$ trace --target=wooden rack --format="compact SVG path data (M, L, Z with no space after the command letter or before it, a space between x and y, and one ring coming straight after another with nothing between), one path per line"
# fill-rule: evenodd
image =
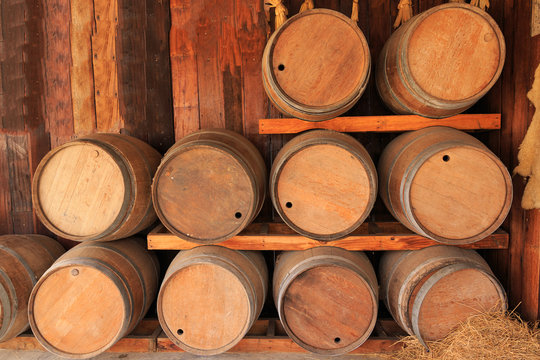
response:
M439 244L434 241L413 233L398 222L366 222L345 238L329 242L314 240L298 234L283 223L253 223L238 235L216 245L238 250L302 250L320 246L334 246L355 251L415 250ZM320 122L310 122L297 119L260 119L259 124L259 134L290 134L312 129L329 129L344 132L398 132L419 129L435 125L448 126L467 131L500 129L501 119L500 114L463 114L445 119L430 119L417 116L386 116L342 117ZM307 352L287 337L278 320L272 319L262 319L257 321L247 336L228 352ZM399 335L405 335L393 320L379 319L373 335L360 347L351 353L356 354L370 354L386 352L397 349L400 345L396 343ZM163 225L159 225L147 235L147 245L149 250L180 250L189 249L201 245L183 240L169 232ZM501 229L481 241L459 246L471 249L507 249L509 244L509 235ZM154 351L180 351L162 331L152 342ZM110 350L115 351L123 344L119 343ZM121 341L128 341L129 337Z
M310 353L298 345L286 335L281 324L278 319L258 319L246 336L228 352L237 353L273 352ZM107 351L114 353L181 352L184 351L176 346L166 335L162 330L157 319L144 319L131 334L120 340ZM397 341L398 337L405 334L392 319L379 319L374 331L377 335L369 338L363 345L351 352L351 354L371 354L389 352L396 350L401 346ZM46 351L31 333L25 333L13 339L0 343L0 349Z
M355 251L404 250L415 250L439 244L441 244L437 242L413 233L398 222L370 222L363 224L349 236L341 239L327 242L311 239L298 234L282 223L255 223L247 227L244 231L230 239L215 245L217 245L237 250L302 250L320 246L333 246ZM184 250L193 248L201 245L184 240L170 233L163 225L159 225L147 235L147 245L149 250ZM461 245L460 247L472 249L508 249L508 233L499 230L482 240L471 244Z
M416 130L432 126L447 126L462 130L470 131L479 130L495 130L500 129L501 119L501 114L462 114L442 119L433 119L415 115L397 115L340 117L324 121L314 122L306 121L294 118L286 118L264 119L259 119L259 134L291 134L313 129L328 129L343 132L399 132Z

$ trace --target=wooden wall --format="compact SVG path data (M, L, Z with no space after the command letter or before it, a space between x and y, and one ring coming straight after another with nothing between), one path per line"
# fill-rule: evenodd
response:
M141 138L163 152L177 139L199 128L224 127L245 134L263 153L268 165L288 136L258 134L258 118L279 116L269 103L262 87L261 72L261 57L268 33L262 0L132 0L65 0L1 0L0 5L0 150L0 233L46 232L34 216L30 199L30 185L33 171L46 151L80 135L97 131L121 132ZM506 38L507 58L501 80L470 112L501 112L503 116L502 130L479 135L502 159L511 171L516 165L517 150L534 111L526 97L536 67L540 60L540 39L530 37L531 1L511 0L492 0L489 12L500 25ZM540 211L523 211L519 206L524 183L517 175L514 179L515 201L505 227L511 234L510 250L487 253L490 262L508 290L512 307L521 302L520 312L528 319L538 319L540 312ZM365 33L374 61L392 31L398 0L359 0L360 18L358 24ZM364 95L348 115L373 115L390 113L380 102L372 80ZM375 159L392 135L357 134ZM331 8L350 15L352 0L315 0L316 7ZM442 0L412 0L415 13L446 2ZM298 12L302 0L284 1L291 16ZM384 212L379 202L375 213ZM265 214L270 217L271 211L267 204Z

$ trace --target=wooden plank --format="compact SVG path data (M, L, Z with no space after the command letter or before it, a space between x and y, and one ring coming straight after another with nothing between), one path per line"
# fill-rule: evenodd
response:
M26 22L27 3L21 0L5 0L0 3L0 72L1 76L0 81L0 127L4 129L15 130L24 130L25 126L25 118L24 106L26 91L26 84L24 64L24 50L28 33Z
M259 119L259 134L291 134L313 129L328 129L343 132L394 132L416 130L432 126L448 126L463 130L492 130L500 128L501 118L501 114L462 114L443 119L432 119L414 115L403 115L359 116L340 117L324 121L317 122L313 122L290 118L274 119Z
M118 95L117 37L118 25L118 1L100 0L94 0L95 30L92 35L93 66L96 119L96 127L98 132L119 132L124 127L124 123L120 113Z
M73 129L76 135L82 135L92 133L96 127L96 113L94 93L94 79L92 61L93 57L92 48L92 35L94 27L94 5L92 1L76 0L71 0L71 20L69 29L71 48L71 67L70 71L71 79L71 94L73 110Z
M44 9L45 42L44 65L47 70L44 74L45 80L45 119L46 129L50 134L51 147L56 147L71 139L74 132L71 81L71 72L65 70L70 68L72 58L70 40L70 21L65 20L71 18L70 2L62 0L51 0L43 3ZM89 51L86 60L90 60L91 53Z
M24 134L7 134L7 153L9 173L9 189L11 196L11 214L13 221L13 232L21 234L34 233L31 193L31 175L29 157L29 149L28 136L25 132Z
M221 49L219 39L222 33L223 16L228 16L222 10L223 5L220 1L214 0L199 0L202 8L198 14L192 18L193 23L187 25L195 28L197 35L197 70L199 97L199 118L201 129L216 128L225 128L223 81L220 69L221 53L229 51L229 49ZM228 4L233 1L227 1Z
M310 239L296 233L283 223L256 223L251 225L240 234L216 245L238 250L302 250L322 246L333 246L355 251L408 250L415 250L439 244L434 241L415 234L396 222L388 223L365 223L350 235L342 239L327 242ZM147 245L149 250L181 250L194 248L201 245L183 240L169 233L161 224L160 225L148 234ZM500 230L482 240L472 244L461 245L460 247L474 249L504 249L508 247L508 234Z
M262 338L256 337L246 337L226 353L304 353L309 354L310 352L302 348L291 339L285 336L281 337ZM397 338L370 338L358 348L348 354L373 354L390 352L399 349L400 345L396 344ZM157 352L182 352L183 350L176 346L172 341L163 334L157 338Z
M178 0L171 0L171 18L170 47L172 82L174 118L175 138L177 140L200 128L199 111L199 101L198 74L197 56L198 52L197 39L197 30L193 23L198 19L201 10L201 1L191 0L182 1Z
M7 147L7 135L0 132L0 233L5 234L13 233L13 225L11 217L11 198L9 180L9 165Z
M162 1L146 1L146 10L147 14L146 21L147 25L146 40L146 74L147 98L146 115L148 130L148 143L162 153L163 153L174 144L174 128L172 98L171 77L171 70L169 50L169 32L171 27L170 12L170 0L164 0Z
M134 330L131 334L121 339L109 349L106 352L119 353L144 353L156 351L156 341L157 337L161 332L161 328L157 319L144 319ZM46 351L44 348L31 333L25 333L5 342L0 343L0 349L37 351Z
M147 121L146 114L147 104L146 43L147 23L146 0L118 0L117 17L116 55L117 77L117 91L116 96L118 100L119 116L122 120L122 130L127 134L147 142L149 124L155 120Z

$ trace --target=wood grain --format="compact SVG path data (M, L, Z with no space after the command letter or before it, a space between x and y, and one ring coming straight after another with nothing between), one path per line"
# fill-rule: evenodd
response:
M364 92L371 69L371 58L365 37L359 28L346 16L338 12L325 9L314 9L292 17L271 35L263 54L263 82L267 93L271 101L283 114L313 121L325 120L340 115L352 107Z
M217 245L239 250L302 250L322 246L333 246L355 251L411 250L420 249L439 244L434 241L412 233L407 229L398 223L365 223L350 235L342 239L329 242L310 239L296 233L283 223L256 223L247 227L245 231ZM198 245L184 240L183 240L165 230L164 226L160 225L148 234L148 249L153 250L177 250L190 249ZM508 249L508 234L500 230L475 243L460 245L460 247L478 249Z
M259 119L259 134L291 134L313 129L326 129L344 132L392 132L416 130L432 126L448 126L462 130L493 130L500 129L501 123L501 114L462 114L442 119L431 119L416 115L392 115L370 116L349 116L339 117L329 120L317 122L312 122L291 118Z
M92 132L96 127L96 115L94 87L92 40L92 34L94 30L94 5L92 1L74 0L70 2L71 8L69 30L71 49L71 65L70 70L73 125L72 131L76 134L87 134ZM67 136L72 134L63 134L58 131L52 130L53 134L59 133L55 138L62 135ZM50 127L62 129L64 122ZM72 129L68 126L68 131ZM68 116L71 115L68 110Z
M118 50L117 40L118 24L118 0L111 1L107 0L94 0L94 15L95 27L93 30L91 39L92 43L92 57L96 119L96 130L100 132L117 132L124 127L124 119L120 113L118 94L119 90L117 54Z
M53 353L64 356L91 357L105 351L120 339L131 332L146 314L157 292L159 271L157 261L153 254L144 249L139 239L129 238L120 241L104 243L87 242L74 247L57 260L38 281L30 297L28 317L33 332L43 346Z

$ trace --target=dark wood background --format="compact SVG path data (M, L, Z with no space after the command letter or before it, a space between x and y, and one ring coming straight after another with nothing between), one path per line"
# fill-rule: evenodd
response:
M262 87L261 58L268 34L262 0L96 0L87 3L81 0L0 0L0 115L0 233L48 233L36 218L32 208L30 186L33 173L42 156L50 149L78 136L97 131L123 132L146 141L163 153L179 138L199 128L228 128L244 134L258 146L269 167L276 153L290 136L258 135L258 118L279 116L278 112L270 105ZM507 58L501 79L484 99L471 109L473 113L502 112L502 130L477 134L499 156L511 171L516 165L518 147L535 110L525 97L540 59L540 36L530 38L531 1L493 0L488 11L501 27L506 38ZM540 310L540 211L524 211L519 207L525 180L514 176L514 204L504 228L510 232L510 249L485 253L509 293L511 307L521 303L519 311L527 319L539 319ZM399 0L360 0L359 26L366 35L374 62L391 32ZM348 115L376 115L390 113L381 103L372 80L364 95ZM376 161L382 149L395 134L356 134ZM352 0L315 0L315 6L338 10L350 16ZM446 2L442 0L413 0L413 9L415 13ZM302 0L284 1L291 17L299 11ZM384 215L380 202L373 213ZM263 216L271 216L271 208L267 205ZM74 68L73 64L82 64L84 72Z

